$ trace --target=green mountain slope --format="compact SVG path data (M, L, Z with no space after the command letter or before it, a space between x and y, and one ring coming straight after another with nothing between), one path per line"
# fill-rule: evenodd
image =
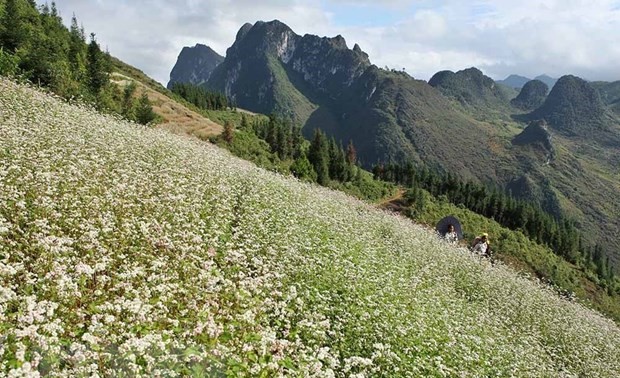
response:
M451 71L441 71L435 74L429 81L429 85L439 89L446 96L454 99L467 109L479 113L486 114L501 109L505 109L509 108L510 94L514 92L512 89L499 84L476 68L472 67L455 73Z
M232 97L243 107L265 113L278 112L299 123L308 138L315 128L322 129L345 145L352 140L363 165L367 168L377 163L411 161L424 164L440 171L457 173L460 177L504 189L522 188L521 182L531 183L525 192L513 194L536 202L551 212L572 217L587 237L586 245L601 244L617 267L620 262L619 240L615 233L610 233L601 228L602 223L620 227L616 211L620 188L618 141L620 137L620 124L588 83L575 77L562 77L541 106L528 113L510 105L510 99L516 95L473 68L455 73L445 72L438 74L429 82L437 88L400 72L383 70L372 65L359 46L349 49L342 37L324 38L308 35L300 36L278 21L246 24L239 32L235 42L228 50L226 59L214 72L207 85ZM512 144L513 139L522 132L529 122L541 119L548 121L554 159L528 145Z
M595 82L589 83L596 89L597 89L602 100L617 117L620 117L620 81L616 81L614 82Z
M454 111L451 106L451 102L423 81L415 80L405 73L389 72L375 68L371 68L348 89L334 118L343 120L339 126L326 129L340 139L351 138L367 163L411 160L424 163L437 168L459 171L465 178L497 180L496 170L478 171L478 166L491 166L494 146L479 136L487 133L486 126L461 113ZM460 154L463 145L474 146L475 152L471 155L459 160L455 158ZM318 122L308 123L315 127L326 127Z
M596 131L601 131L606 128L606 124L604 104L601 99L599 94L589 83L582 79L571 75L567 75L560 78L543 104L529 115L529 119L544 119L554 128L560 132L570 135L587 135Z
M2 347L3 373L19 376L33 370L71 375L165 375L300 376L309 374L338 376L351 374L398 377L453 375L550 377L571 375L613 377L620 375L620 330L611 322L575 303L564 301L547 290L501 266L491 266L460 249L449 247L423 228L338 193L294 181L261 170L209 145L105 117L3 80L0 84L0 135L4 143L0 155L0 256L3 292L0 328L6 341Z

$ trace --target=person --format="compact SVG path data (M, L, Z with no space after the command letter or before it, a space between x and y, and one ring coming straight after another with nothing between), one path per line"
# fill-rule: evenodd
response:
M475 253L485 257L489 257L490 253L488 235L487 233L483 233L478 237L476 238L472 244L472 251Z
M452 244L457 244L458 242L458 235L455 230L455 228L453 224L449 224L448 227L447 231L444 235L444 239L449 243Z

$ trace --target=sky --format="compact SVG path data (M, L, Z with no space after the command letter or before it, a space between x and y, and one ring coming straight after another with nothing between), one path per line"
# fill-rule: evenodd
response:
M283 22L299 35L310 34L332 37L341 34L351 49L356 42L369 55L371 62L379 66L405 70L415 78L427 80L439 70L459 70L476 66L493 79L502 79L512 73L532 78L541 74L557 77L567 74L573 74L589 80L620 81L620 0L475 0L471 1L455 0L357 0L138 0L57 0L56 4L67 26L73 13L88 33L94 32L99 43L113 55L143 71L164 85L168 82L170 73L182 48L200 43L208 45L223 56L233 42L237 32L244 23L277 19Z

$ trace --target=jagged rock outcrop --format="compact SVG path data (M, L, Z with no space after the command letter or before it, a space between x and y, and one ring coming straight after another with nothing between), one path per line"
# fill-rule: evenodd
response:
M171 88L174 83L190 83L200 85L207 82L215 68L224 61L224 58L218 54L209 47L201 44L197 44L193 47L184 47L178 57L177 61L170 74L170 80L166 87Z
M245 24L238 33L235 42L227 51L227 58L208 82L208 86L223 91L228 96L234 99L239 106L269 113L275 110L289 111L298 105L303 109L302 114L292 114L293 118L301 121L307 118L313 109L313 100L307 98L317 94L336 95L346 88L370 66L368 56L359 46L349 49L343 37L339 35L332 38L309 35L299 36L286 25L275 20L270 22L257 22L253 25Z
M512 144L518 146L531 146L533 150L541 154L544 158L544 163L547 164L555 157L555 149L552 142L552 137L548 130L547 123L543 120L536 120L538 121L533 121L519 134L512 139Z
M549 89L547 85L541 81L537 80L531 80L526 83L521 90L519 94L515 99L511 100L511 104L517 108L524 110L533 110L537 108L542 105L547 95Z
M342 35L331 38L309 35L299 36L279 20L246 25L240 30L234 43L227 51L226 59L214 72L207 85L211 89L223 92L234 100L239 107L266 114L275 113L288 117L302 126L305 137L312 137L313 128L319 128L343 143L352 140L358 152L358 157L365 167L383 161L426 161L436 165L449 164L457 169L467 178L475 178L479 176L473 166L484 161L490 165L492 157L485 146L481 146L482 158L448 161L462 155L459 151L463 145L474 145L479 139L479 126L466 116L453 108L447 98L423 81L414 79L404 72L380 69L372 64L358 44L349 49ZM453 143L446 135L458 135L462 144ZM486 170L484 174L491 177L495 174L493 170ZM496 85L492 82L485 85Z

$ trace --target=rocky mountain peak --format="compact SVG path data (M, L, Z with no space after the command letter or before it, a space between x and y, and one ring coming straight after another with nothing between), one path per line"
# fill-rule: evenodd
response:
M447 71L442 71L438 72L429 80L428 84L440 90L446 96L454 98L464 105L475 107L487 106L493 104L504 104L509 102L506 96L492 78L485 75L478 68L472 67L457 72Z
M177 61L170 74L170 80L167 86L171 88L173 84L178 82L183 83L190 83L198 85L205 83L209 79L211 74L216 67L224 61L224 58L217 53L208 46L201 44L197 44L193 47L184 47L178 57Z
M515 99L511 100L511 104L516 107L520 109L527 110L531 110L535 109L541 105L544 101L547 95L549 87L543 82L539 80L531 80L526 83L521 90L519 94Z
M253 25L249 23L245 23L239 30L237 33L235 40L235 41L239 41L245 37L245 36L249 31L252 27Z
M530 119L544 119L553 128L568 134L577 135L587 133L602 126L605 112L603 103L598 92L586 81L578 77L571 75L567 75L560 78L556 83L544 102L540 107L530 114Z

